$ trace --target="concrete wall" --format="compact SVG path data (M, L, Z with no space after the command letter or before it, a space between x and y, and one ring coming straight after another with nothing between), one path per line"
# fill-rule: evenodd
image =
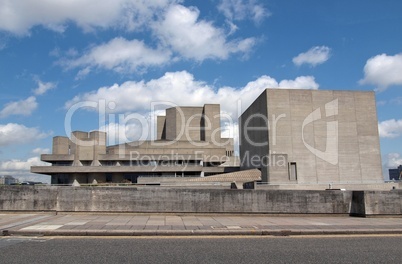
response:
M166 116L157 116L157 131L156 140L159 140L166 139Z
M350 211L351 192L331 191L283 191L241 190L176 189L150 188L143 189L119 187L112 188L88 187L25 186L0 186L0 210L45 210L68 211L96 211L119 212L178 212L228 213L318 213L323 214L327 213L346 214Z
M268 182L268 171L266 167L259 162L258 158L266 156L269 151L269 144L268 146L269 135L267 114L267 99L266 92L263 92L243 114L239 118L239 146L240 152L241 170L245 170L257 168L261 168L262 182Z
M394 190L389 192L379 191L364 191L364 197L365 215L378 215L385 214L402 215L402 190Z
M148 188L118 187L71 187L49 186L0 186L0 210L31 211L80 211L103 212L153 212L192 213L269 213L274 214L278 213L301 214L347 214L364 216L369 215L402 215L402 190L380 191L317 191L295 190L244 190L198 189Z
M165 122L166 130L166 139L170 140L200 141L201 137L201 119L203 111L203 107L174 107L166 110L166 124Z
M203 113L201 121L201 140L209 142L217 143L221 143L221 130L220 123L221 119L220 110L220 105L218 104L205 104L203 109Z
M68 137L58 136L57 136L53 138L52 154L60 154L69 155L69 143L70 141Z

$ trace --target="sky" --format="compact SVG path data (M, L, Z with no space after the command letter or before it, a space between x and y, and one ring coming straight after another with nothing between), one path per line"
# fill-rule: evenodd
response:
M169 0L112 0L108 1L86 0L75 1L65 0L0 0L0 175L11 175L23 180L50 181L50 177L31 174L28 169L33 165L42 165L40 154L51 152L53 136L68 136L71 130L89 131L98 129L108 132L109 144L152 137L141 132L144 126L152 127L155 114L163 114L163 108L174 105L201 106L206 103L219 103L226 118L223 135L237 137L237 118L258 96L266 88L293 88L331 90L375 91L384 177L388 178L388 168L393 168L402 163L402 0L358 0L350 1L286 0L215 0L193 1Z

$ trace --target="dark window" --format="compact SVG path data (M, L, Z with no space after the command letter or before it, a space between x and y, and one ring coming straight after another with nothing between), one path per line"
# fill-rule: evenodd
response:
M289 165L289 180L292 181L296 181L297 179L297 169L296 162L290 162Z

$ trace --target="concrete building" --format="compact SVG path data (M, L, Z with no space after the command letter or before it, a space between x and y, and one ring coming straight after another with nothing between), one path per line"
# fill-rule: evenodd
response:
M166 116L157 116L157 140L132 142L117 145L107 146L105 132L93 131L88 133L79 131L72 132L71 137L57 136L53 138L52 154L41 154L41 161L49 162L53 166L32 166L30 172L51 175L51 184L71 184L76 180L80 183L128 182L137 183L139 178L153 178L152 183L166 177L200 177L238 170L239 167L224 166L226 162L230 163L234 158L233 139L229 138L221 138L220 115L220 105L214 104L207 104L202 107L174 107L166 110Z
M266 89L241 116L239 121L240 133L240 153L241 169L259 168L262 173L262 181L272 185L322 185L327 187L333 184L383 184L376 106L374 92L276 89Z
M394 169L389 169L389 179L392 180L402 180L402 165L399 165L398 168Z

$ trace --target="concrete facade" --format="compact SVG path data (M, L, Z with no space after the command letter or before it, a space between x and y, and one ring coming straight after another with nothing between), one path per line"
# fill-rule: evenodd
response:
M97 183L114 182L128 182L137 183L138 177L196 177L213 175L239 169L239 167L232 168L223 165L233 157L233 138L221 138L220 121L220 105L207 104L202 107L174 107L166 110L166 116L157 117L157 139L152 141L146 141L130 142L123 144L107 146L106 133L98 131L87 132L77 131L72 132L71 138L59 136L53 138L52 154L45 154L41 156L41 160L51 163L52 166L31 166L31 172L52 175L51 184L71 184L76 180L80 183L92 183L95 179Z
M382 174L378 126L374 92L307 90L277 89L266 89L241 116L239 121L240 133L240 149L241 169L259 168L262 173L262 181L271 184L295 184L314 185L321 184L325 185L334 184L372 184L384 182Z

